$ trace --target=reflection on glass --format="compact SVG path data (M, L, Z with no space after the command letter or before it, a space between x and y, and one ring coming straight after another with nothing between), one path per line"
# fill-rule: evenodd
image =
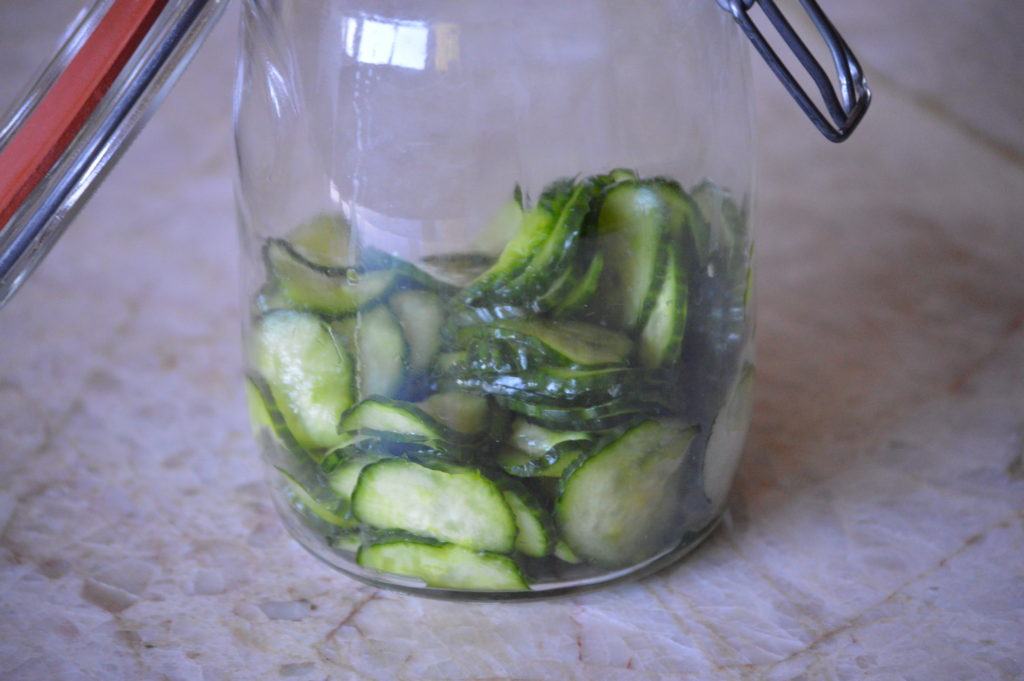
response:
M365 64L389 65L418 70L426 69L430 31L430 27L424 22L410 21L394 21L375 17L375 18L350 18L346 23L345 50L348 55ZM445 56L445 65L451 60L450 36L446 41ZM451 34L448 30L446 37Z

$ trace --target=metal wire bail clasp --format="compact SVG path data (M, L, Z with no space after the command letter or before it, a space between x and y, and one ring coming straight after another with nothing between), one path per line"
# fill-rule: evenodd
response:
M872 96L863 73L855 56L815 0L799 0L820 33L832 55L839 86L838 94L826 72L772 0L716 0L722 8L729 11L773 71L806 114L827 139L837 143L846 140L857 126L868 108ZM749 11L756 2L814 81L822 97L831 121L822 113L788 69L751 19Z

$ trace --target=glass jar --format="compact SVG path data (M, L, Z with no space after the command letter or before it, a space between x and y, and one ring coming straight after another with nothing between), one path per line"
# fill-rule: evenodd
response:
M237 191L243 253L249 405L277 507L291 533L316 556L351 576L375 584L439 597L503 597L560 593L654 570L679 558L706 537L721 516L749 423L753 369L751 196L752 124L747 50L730 17L713 2L525 1L515 2L325 0L298 3L246 0L236 97Z

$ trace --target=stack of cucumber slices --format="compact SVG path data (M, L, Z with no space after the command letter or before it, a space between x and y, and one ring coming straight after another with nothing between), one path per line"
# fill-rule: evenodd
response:
M509 592L558 581L559 574L600 575L642 563L675 547L686 531L712 520L700 477L709 470L716 490L727 489L736 454L722 453L727 463L707 466L709 440L738 451L745 426L742 408L732 407L728 436L709 437L732 385L749 392L749 370L742 371L741 351L748 337L749 259L742 215L726 194L707 181L688 194L675 181L617 170L603 175L557 180L529 207L518 190L498 216L510 236L497 258L464 253L425 258L417 265L371 247L354 248L344 220L322 216L262 245L267 279L253 301L247 386L251 416L287 500L307 528L364 568L409 577L431 588Z

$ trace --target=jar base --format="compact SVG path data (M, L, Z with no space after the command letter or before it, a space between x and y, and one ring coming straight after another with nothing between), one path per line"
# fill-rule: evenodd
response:
M675 546L638 564L592 577L532 585L528 591L479 591L430 587L417 579L363 569L354 564L342 563L340 554L323 545L319 537L288 514L281 514L282 521L291 536L307 551L330 567L356 580L372 586L432 599L456 601L527 601L562 597L606 587L614 584L646 578L674 564L699 546L711 535L721 522L728 509L724 509L698 530L687 532Z

